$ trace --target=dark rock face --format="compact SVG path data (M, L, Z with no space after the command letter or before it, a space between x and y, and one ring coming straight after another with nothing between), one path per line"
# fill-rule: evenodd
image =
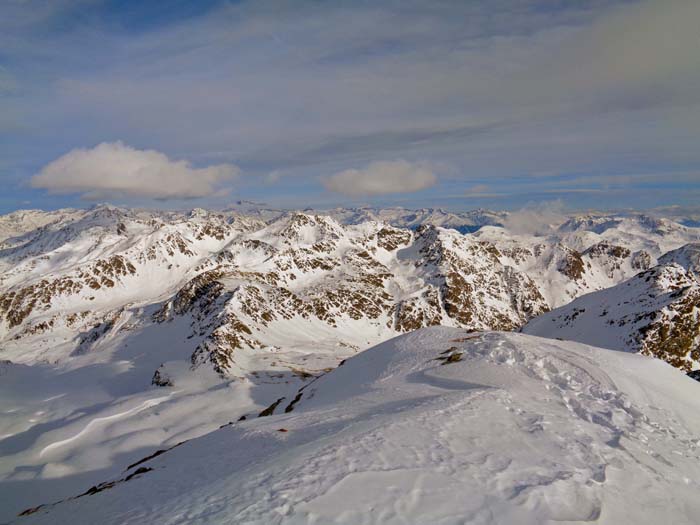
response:
M173 385L171 378L160 368L155 371L151 383L156 386L163 387L169 387Z
M579 252L575 250L569 249L565 253L564 257L560 263L558 269L561 273L573 280L581 279L585 270L585 264Z
M632 254L631 259L631 264L634 269L640 270L648 270L651 266L651 257L649 253L643 250L641 250Z

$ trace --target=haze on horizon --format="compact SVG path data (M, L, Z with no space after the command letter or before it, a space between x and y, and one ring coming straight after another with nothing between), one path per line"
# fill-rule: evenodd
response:
M571 208L643 208L696 204L700 195L700 39L697 31L700 3L695 0L639 1L591 0L587 1L359 2L203 1L7 0L0 5L0 186L0 214L18 209L81 206L100 201L149 207L218 206L242 198L280 207L355 205L508 209L539 201L556 200Z

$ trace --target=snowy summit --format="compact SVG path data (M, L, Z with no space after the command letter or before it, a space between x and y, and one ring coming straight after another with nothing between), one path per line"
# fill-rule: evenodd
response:
M127 468L120 476L72 499L29 511L21 523L256 523L384 523L494 523L694 523L699 513L700 451L697 382L678 375L672 367L652 358L517 334L499 333L477 334L454 328L434 327L394 338L345 361L340 367L299 389L294 397L279 398L260 418L236 422Z

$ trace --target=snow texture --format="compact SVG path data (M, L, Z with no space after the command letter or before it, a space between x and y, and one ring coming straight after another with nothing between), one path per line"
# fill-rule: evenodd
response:
M234 423L139 464L140 472L127 480L137 467L124 471L120 481L95 493L41 508L23 519L22 523L305 523L437 523L696 523L700 505L696 497L700 475L700 430L698 384L658 359L516 334L496 333L475 334L454 328L434 327L400 336L347 360L342 366L305 387L290 412L291 398L280 402L272 416Z

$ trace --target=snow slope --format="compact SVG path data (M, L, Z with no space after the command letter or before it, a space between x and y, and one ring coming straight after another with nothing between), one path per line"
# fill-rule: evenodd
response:
M491 243L502 253L501 262L525 273L536 282L541 293L552 308L563 306L581 295L611 287L655 265L664 254L700 240L700 229L687 227L667 219L654 218L643 214L634 214L629 216L607 215L589 215L573 216L556 228L549 228L538 234L515 232L503 227L485 226L474 235L480 239Z
M4 241L7 239L14 238L36 230L53 222L59 221L66 216L76 212L76 210L60 210L52 212L48 212L40 210L19 210L15 212L0 216L0 249L5 248Z
M583 523L696 523L699 514L700 446L700 385L661 361L642 356L511 333L469 333L457 328L433 327L398 337L347 360L343 365L269 408L273 415L232 424L126 469L120 476L77 497L33 510L18 523L141 523L332 524Z
M0 364L0 522L39 502L66 498L102 480L119 478L121 468L156 450L207 434L223 424L260 412L280 397L293 398L297 390L347 358L400 333L437 324L472 330L513 330L550 308L587 292L613 286L658 261L697 261L697 249L660 254L696 238L698 230L671 223L614 217L591 225L585 219L544 236L516 234L502 227L485 226L474 236L434 225L457 226L460 219L490 225L507 215L481 211L457 216L438 210L349 210L336 210L339 221L326 214L237 209L224 211L154 212L99 205L87 210L32 211L0 217L0 226L12 234L0 245L0 358L13 361ZM401 223L412 229L394 228L385 222Z
M316 355L297 355L293 352L272 351L252 358L248 364L254 372L242 377L222 378L207 366L192 370L189 358L191 351L186 344L190 327L186 318L135 332L125 332L96 354L79 355L62 365L0 363L0 523L4 523L22 509L45 500L67 497L103 479L118 475L123 467L154 451L207 433L246 414L256 414L280 396L290 395L324 369L335 366L340 358L350 353L344 348L320 349ZM151 385L154 371L160 367L167 372L174 386L162 387ZM294 372L288 363L304 369Z
M607 348L637 352L658 357L685 371L700 369L700 284L698 271L700 251L697 244L690 244L661 256L660 264L615 286L580 297L568 304L536 318L521 329L525 333L546 337L567 339Z

